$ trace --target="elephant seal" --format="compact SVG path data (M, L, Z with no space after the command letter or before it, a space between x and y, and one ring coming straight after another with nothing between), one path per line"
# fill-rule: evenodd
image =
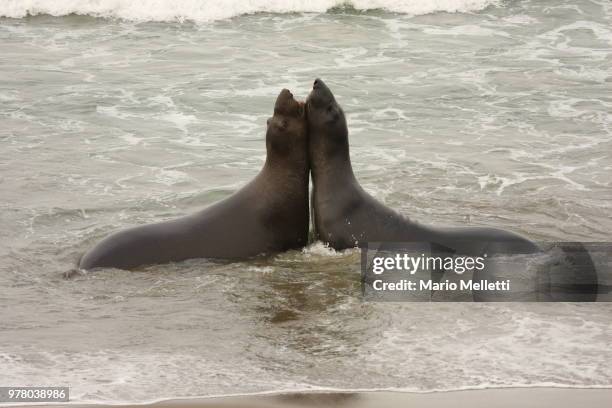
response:
M481 253L485 251L504 253L511 247L513 253L528 253L540 251L535 244L517 234L499 229L479 227L449 228L442 229L429 227L413 222L380 203L365 191L357 181L352 169L349 152L348 131L346 119L343 111L330 90L321 79L316 79L306 102L306 107L309 137L309 156L313 186L311 202L315 236L335 249L344 249L358 246L363 243L372 242L434 242L459 253Z
M298 248L307 244L309 224L308 184L309 180L309 167L307 153L307 130L303 103L296 101L289 90L283 89L277 97L273 115L267 122L266 143L267 157L262 170L253 180L231 196L197 213L173 220L130 228L110 235L81 257L78 268L85 270L100 267L131 269L141 266L179 261L192 258L211 258L237 260Z
M561 245L561 254L551 263L545 260L543 265L539 265L537 257L545 255L535 243L515 233L495 228L481 227L463 227L441 228L422 225L402 216L376 200L361 187L353 172L350 159L347 122L343 111L330 90L321 79L316 79L306 102L306 113L309 137L309 158L313 183L311 206L315 237L337 250L359 246L364 247L371 243L389 243L414 242L428 244L432 254L440 255L497 256L497 261L490 264L484 269L473 273L472 280L495 279L502 277L513 277L520 288L508 293L473 292L473 299L477 301L487 300L592 301L597 300L598 284L597 274L589 253L580 245ZM439 281L445 270L432 272L432 279Z
M367 247L373 243L386 243L417 242L429 245L433 254L480 256L494 254L528 254L539 252L538 246L517 234L499 229L480 227L436 228L419 224L404 217L376 200L361 187L353 173L349 153L348 130L344 113L331 91L321 79L316 79L306 102L306 112L309 136L309 156L313 186L311 204L315 237L337 250L355 247ZM438 282L446 271L437 269L431 276ZM488 267L487 276L499 275L499 271ZM474 273L474 278L483 279L482 273ZM485 300L479 294L478 300Z

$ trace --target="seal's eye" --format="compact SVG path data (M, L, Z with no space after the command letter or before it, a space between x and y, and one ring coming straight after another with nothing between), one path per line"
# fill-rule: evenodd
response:
M281 123L281 128L285 129L288 125L288 121L287 120L283 120Z
M333 108L334 107L330 104L327 108L327 112L330 113L332 112Z

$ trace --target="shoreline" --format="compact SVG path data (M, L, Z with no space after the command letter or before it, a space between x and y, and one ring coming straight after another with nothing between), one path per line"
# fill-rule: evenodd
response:
M582 405L592 408L612 407L612 388L585 388L539 387L527 388L511 387L509 388L491 388L425 392L369 391L361 392L339 391L285 392L262 394L214 397L180 398L141 403L81 403L77 402L61 403L21 403L8 405L0 402L1 407L49 407L94 408L98 407L131 408L141 407L162 408L194 408L198 407L209 408L299 408L348 407L355 408L402 407L413 406L423 408L436 408L462 406L468 405L472 408L506 407L511 408L541 407L572 408Z

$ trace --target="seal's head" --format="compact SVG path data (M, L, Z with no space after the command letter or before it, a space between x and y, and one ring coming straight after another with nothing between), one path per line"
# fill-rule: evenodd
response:
M294 161L307 161L307 128L304 103L295 100L291 92L284 88L279 94L275 103L273 116L267 120L267 124L266 143L269 159L274 158L275 161L287 159Z
M336 101L334 95L324 82L320 79L315 79L312 90L309 95L306 102L307 119L309 131L309 145L311 156L311 165L317 161L317 157L323 156L329 158L338 155L344 155L348 157L348 132L346 120L343 110Z

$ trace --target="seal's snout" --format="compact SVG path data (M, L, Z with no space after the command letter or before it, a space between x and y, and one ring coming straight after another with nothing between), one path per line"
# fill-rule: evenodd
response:
M277 104L279 104L286 103L292 100L293 100L293 95L288 89L284 88L285 89L282 89L277 98Z
M312 86L313 91L329 92L329 89L326 85L320 78L316 78L313 83L313 88Z
M293 102L293 96L289 90L287 89L282 89L277 98L275 105L275 111L282 111L286 109L289 105L292 100Z
M327 105L335 100L333 94L326 85L320 78L316 78L313 83L312 90L308 98L309 103L317 107Z
M325 83L324 81L319 78L316 78L313 83L313 90L328 91L329 91L329 89Z
M277 98L274 109L274 113L284 114L292 116L300 116L303 109L299 101L294 100L294 95L287 89L282 89Z

